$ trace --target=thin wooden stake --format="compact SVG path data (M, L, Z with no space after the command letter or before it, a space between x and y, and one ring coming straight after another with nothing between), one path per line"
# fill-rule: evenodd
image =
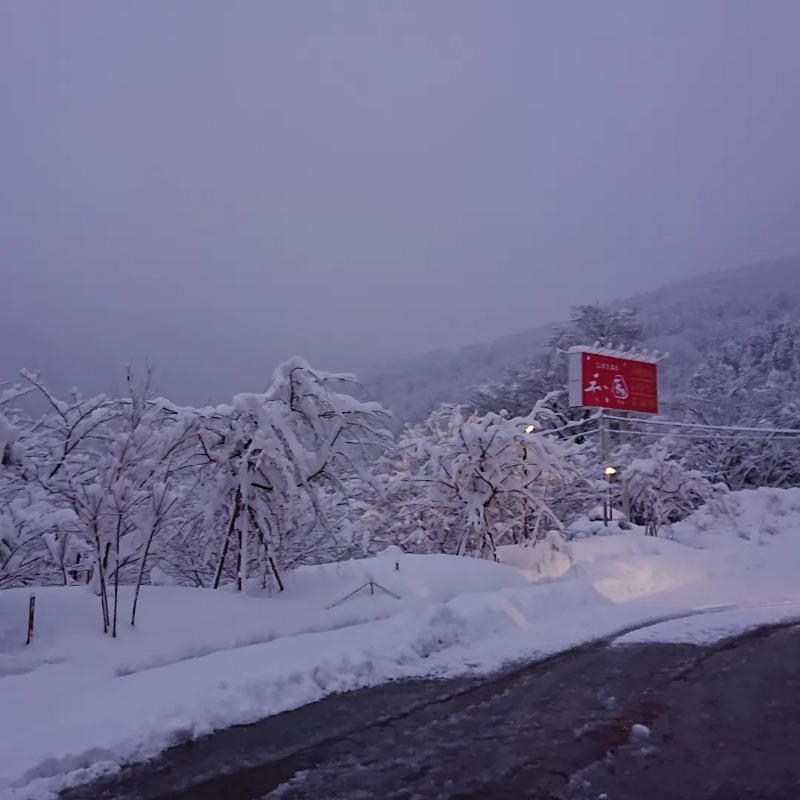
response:
M35 610L35 595L31 594L29 600L28 620L27 629L27 634L26 645L30 645L33 639Z

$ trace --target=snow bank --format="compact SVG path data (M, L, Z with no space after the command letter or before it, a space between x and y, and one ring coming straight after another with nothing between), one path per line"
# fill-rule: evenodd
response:
M606 520L612 523L627 523L627 516L621 510L614 508L610 508L600 505L590 510L588 517L588 521L593 522L600 522L605 525Z
M717 613L657 624L623 637L619 642L678 640L704 642L748 626L800 614L800 491L738 493L715 503L674 527L675 540L647 537L636 531L576 540L556 557L520 546L500 549L504 565L456 557L407 555L392 547L378 558L300 569L286 577L286 592L278 597L242 596L232 592L146 586L136 630L128 628L129 590L122 592L123 621L119 640L101 636L99 601L85 589L37 589L37 634L31 647L24 646L28 591L0 591L0 795L6 800L47 796L72 781L85 780L129 760L143 759L168 746L229 725L251 722L307 703L331 693L413 676L449 676L495 669L512 660L534 658L654 620L703 610Z
M456 643L480 637L488 626L497 631L500 618L512 619L502 608L474 620L448 605L432 605L420 613L407 612L391 619L390 623L371 622L341 630L294 636L270 643L212 653L204 658L176 663L78 687L60 686L43 702L24 690L27 676L6 679L15 683L4 692L0 722L0 787L6 789L21 776L23 784L83 769L103 770L122 761L143 759L170 745L230 725L250 722L311 702L330 693L372 684L403 674L403 665L414 663Z
M572 548L559 532L549 531L543 540L535 545L509 545L497 547L498 557L501 563L514 568L524 575L528 580L533 582L545 579L559 578L567 574L573 566Z
M615 602L626 602L663 593L677 592L687 603L702 603L710 593L719 602L761 603L770 598L794 596L800 569L800 489L759 489L732 493L719 497L669 529L669 538L644 536L641 528L576 539L571 542L575 565L572 571L590 580L599 593Z
M739 607L711 609L706 613L668 621L626 634L615 641L615 645L625 645L662 642L703 645L724 639L737 633L764 625L800 621L800 595L771 603L767 602Z
M298 634L334 630L393 615L410 602L442 603L464 592L488 592L529 585L521 573L510 567L486 561L442 555L423 556L404 554L397 547L380 557L302 568L286 575L286 591L276 598L253 598L227 590L214 591L181 587L144 587L134 630L129 625L132 594L128 587L121 588L119 630L118 640L98 635L101 625L100 600L84 587L44 587L36 589L36 628L33 646L24 647L29 590L7 590L0 592L0 676L10 676L49 664L91 662L91 669L83 674L121 675L196 658L221 650L240 648Z
M623 533L619 534L573 541L573 551L576 563L575 570L580 574L588 576L596 590L605 597L617 603L624 602L701 583L709 578L709 567L705 560L678 543L655 537L648 537L638 533Z
M250 722L309 703L328 694L419 674L457 675L465 670L465 656L479 644L506 635L516 642L560 614L588 615L605 601L589 586L531 585L512 567L470 559L441 556L408 556L389 552L385 557L301 570L290 580L286 598L254 598L223 592L165 587L146 587L140 624L133 632L125 625L117 641L98 635L98 600L85 589L49 589L36 592L40 624L32 647L21 646L27 593L16 590L0 593L0 618L20 623L6 628L2 641L5 676L0 683L0 793L4 798L25 797L63 787L65 780L86 780L127 761L144 759L168 746L230 725ZM325 605L356 590L365 578L379 582L398 596L359 594L329 609ZM491 649L483 666L499 666L504 660L502 648ZM122 597L127 609L130 598L127 590Z
M362 588L364 593L374 592L380 595L385 590L402 599L416 599L428 602L447 602L465 591L489 592L505 588L526 586L528 582L518 570L488 561L444 555L425 555L405 554L399 547L391 547L378 557L300 568L291 573L287 580L282 598L315 598L327 605L340 601L349 593ZM378 586L370 588L366 585L373 581Z
M657 641L705 644L759 625L800 619L800 592L797 585L800 572L800 489L759 489L736 492L716 499L671 528L672 541L646 538L667 555L675 556L674 566L685 563L686 575L701 576L700 580L689 580L679 591L687 606L706 606L710 613L673 621L626 635L619 643L626 644ZM599 539L587 544L602 546ZM595 581L597 587L602 593L602 586Z
M36 589L36 627L33 646L23 647L29 592L21 590L0 591L0 675L8 676L63 663L65 669L80 664L70 681L92 681L97 676L121 675L198 657L220 650L237 648L299 633L341 627L394 613L377 603L367 610L357 604L328 611L308 602L290 603L257 601L231 592L169 587L145 587L140 601L136 629L130 629L129 618L132 593L128 588L121 589L120 604L119 637L115 640L101 634L100 600L84 587L63 588L48 587ZM7 685L5 680L0 686L0 696Z
M676 540L694 547L728 547L735 542L757 544L768 544L775 537L783 534L800 535L800 488L782 489L762 488L731 493L713 500L682 521L672 526L670 536Z

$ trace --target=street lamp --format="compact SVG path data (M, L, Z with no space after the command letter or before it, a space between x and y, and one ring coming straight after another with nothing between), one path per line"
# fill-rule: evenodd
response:
M607 488L608 494L607 501L604 505L604 525L608 526L609 518L613 516L612 497L612 490L611 488L613 476L617 474L616 468L610 465L604 468L604 473L607 479Z
M530 434L535 433L537 429L535 425L534 424L530 424L525 427L524 431L526 434Z

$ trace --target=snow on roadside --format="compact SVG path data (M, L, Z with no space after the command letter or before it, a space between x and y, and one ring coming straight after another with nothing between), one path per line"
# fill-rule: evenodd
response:
M400 612L393 617L333 631L289 637L265 644L225 651L80 687L78 691L57 691L44 703L31 696L21 698L5 697L0 722L0 792L5 800L47 796L70 782L82 782L115 769L121 762L143 760L174 744L236 724L246 724L320 699L328 694L375 685L393 679L417 677L452 677L470 672L488 673L515 659L545 656L614 632L629 624L650 620L658 608L617 605L599 595L589 583L579 581L569 585L549 583L531 587L461 595L446 603L435 603Z
M0 695L0 795L6 800L47 796L71 782L88 780L127 761L145 758L170 745L230 725L251 722L344 691L399 678L489 672L514 660L540 657L638 625L703 606L716 613L657 624L617 639L618 643L672 640L705 642L752 625L800 614L800 600L795 589L800 560L800 520L794 521L795 494L787 493L783 500L749 497L736 499L743 517L776 533L744 539L723 511L724 521L700 514L675 528L682 543L630 532L572 542L573 566L559 557L544 562L522 548L504 550L505 565L444 556L410 556L391 548L382 557L301 569L287 579L287 590L280 598L245 597L229 592L147 586L139 625L133 632L125 625L117 642L98 635L99 601L84 589L37 589L37 628L34 646L22 647L27 591L0 591ZM718 607L733 603L751 604L750 610ZM546 579L529 584L524 575Z
M688 605L702 606L706 602L717 603L717 608L709 608L710 613L671 621L631 633L617 640L617 644L667 642L705 645L765 624L800 621L800 595L797 578L800 573L800 488L782 490L764 488L727 494L711 502L670 529L674 541L659 540L658 547L671 547L678 557L703 574L702 580L689 582L681 591Z
M649 643L672 643L706 645L761 626L785 623L800 623L800 593L772 603L767 602L734 608L709 609L707 613L671 620L623 635L613 642L618 646Z
M80 663L84 682L94 680L101 675L122 675L207 655L220 650L240 648L298 634L334 630L396 614L403 603L448 601L465 591L489 592L504 588L528 586L528 582L517 570L488 562L439 555L423 556L404 554L391 549L382 557L300 568L286 577L286 591L277 598L256 599L225 590L213 591L174 587L144 587L135 631L128 626L131 592L123 586L121 597L120 636L116 641L99 635L100 611L98 599L83 587L49 587L35 589L37 607L35 640L32 648L23 647L29 593L24 590L0 591L0 676L11 676L40 666ZM353 598L342 602L351 592L357 592Z
M459 643L468 645L502 629L526 624L532 611L516 593L529 591L529 583L516 569L491 562L445 556L415 556L391 549L381 557L301 569L287 578L286 594L276 598L242 596L232 592L166 587L145 587L137 628L131 631L124 616L117 641L99 634L99 601L86 588L37 588L37 625L33 646L23 647L28 591L0 591L0 737L0 795L19 783L20 793L63 786L63 776L79 770L83 780L124 761L144 758L178 741L234 724L252 721L316 700L329 693L377 683L412 672L412 666ZM130 589L123 590L120 604L126 613L130 607Z

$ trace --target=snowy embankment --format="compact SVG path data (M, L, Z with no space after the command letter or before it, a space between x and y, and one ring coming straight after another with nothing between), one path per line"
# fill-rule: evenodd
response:
M145 758L172 744L230 725L255 721L331 694L397 678L426 675L444 676L492 670L516 659L534 658L664 616L716 606L718 613L665 623L623 636L619 642L664 639L699 641L721 636L738 628L800 613L796 576L800 573L800 491L763 491L734 495L674 527L675 541L644 537L639 531L574 541L572 566L561 556L543 564L516 547L502 551L506 565L445 556L414 556L391 551L378 558L300 569L291 576L281 597L245 597L231 592L147 586L136 630L123 624L117 641L101 635L99 601L85 588L37 590L37 629L32 646L23 645L28 591L0 591L0 797L43 797L71 782L84 781L129 760ZM128 611L131 596L125 591L120 607Z

